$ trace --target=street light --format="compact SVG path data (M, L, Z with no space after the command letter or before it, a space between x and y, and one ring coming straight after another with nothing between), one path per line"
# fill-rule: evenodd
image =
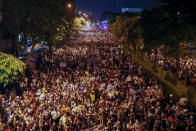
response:
M77 13L81 14L81 11L80 11Z
M70 4L68 4L67 7L70 8L73 6Z

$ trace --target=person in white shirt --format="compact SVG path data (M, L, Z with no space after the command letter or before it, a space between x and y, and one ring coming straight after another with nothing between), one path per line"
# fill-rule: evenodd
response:
M184 94L180 100L180 104L183 105L185 105L183 104L187 102L187 99Z
M131 120L130 119L129 123L127 123L126 127L127 125L127 130L131 130L130 131L134 129L133 126L133 124Z
M57 116L57 114L56 110L53 109L52 113L51 111L52 119L55 120L56 120Z

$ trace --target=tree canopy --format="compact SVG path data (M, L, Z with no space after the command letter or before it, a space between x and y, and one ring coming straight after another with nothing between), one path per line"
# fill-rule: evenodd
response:
M169 52L171 52L167 55L172 55L176 56L176 54L181 54L176 50L180 49L180 44L186 42L191 42L195 44L196 40L194 36L196 29L196 24L192 24L195 22L190 22L189 18L192 13L191 9L189 11L185 8L182 6L190 7L187 5L182 5L178 2L179 5L174 6L172 1L172 4L171 4L157 8L151 8L153 9L143 11L141 15L141 24L143 31L143 36L146 50L153 48L158 47L161 45L163 45L169 48Z
M125 43L129 45L131 44L134 48L135 50L136 48L136 46L140 44L141 45L141 43L140 43L142 38L142 30L139 24L139 17L137 16L128 17L126 16L118 16L115 21L116 22L113 22L110 26L110 30L118 39L122 39L123 43L125 44Z
M15 57L11 55L0 52L0 84L3 84L5 86L7 85L10 79L15 79L19 78L19 74L23 72L26 66L25 63L24 63Z
M151 51L151 49L156 49L163 45L165 49L167 55L178 57L182 52L180 48L182 43L191 43L196 45L196 36L195 38L196 30L196 17L194 16L196 13L196 0L185 1L187 0L162 0L161 2L167 3L160 6L144 10L140 15L139 19L136 17L131 16L123 17L121 16L117 17L115 22L110 25L110 31L119 39L123 38L125 43L130 44L130 42L134 46L138 45L143 39L144 45L144 49L147 51Z
M62 0L5 0L4 3L3 9L4 15L3 23L4 29L6 35L15 39L19 33L23 33L24 38L31 38L33 43L44 41L50 46L53 46L61 42L64 36L66 36L70 34L73 26L72 23L74 11L74 6L70 9L66 6L66 1ZM69 0L68 2L74 2L70 0Z

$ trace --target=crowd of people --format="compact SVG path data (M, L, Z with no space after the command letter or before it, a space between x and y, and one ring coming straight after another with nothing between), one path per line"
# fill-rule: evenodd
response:
M190 108L187 104L187 99L184 95L178 102L172 97L172 93L167 100L164 96L162 88L155 78L147 76L141 66L136 65L131 59L124 54L122 49L112 40L112 36L109 34L92 31L91 34L81 34L81 36L63 47L55 50L50 55L46 52L42 52L37 58L36 63L36 68L32 70L28 78L24 77L19 86L24 89L23 94L16 97L12 95L10 97L2 99L0 109L2 109L1 117L0 130L10 131L14 130L19 131L23 130L28 131L66 131L72 130L76 131L83 130L127 131L137 131L148 130L165 131L182 130L193 131L196 129L195 116L190 114Z
M174 59L168 59L167 62L168 66L173 73L176 73L177 78L180 80L182 80L188 85L195 84L190 81L192 80L190 79L195 78L196 72L196 59L194 58L180 58L179 61L178 61Z
M155 61L156 60L159 66L163 66L164 70L169 71L170 71L175 74L178 79L184 81L184 83L188 85L188 86L192 84L196 85L196 82L191 82L192 77L194 80L196 77L196 61L195 57L182 57L177 60L177 59L170 57L164 57L163 54L164 54L163 51L162 52L160 48L157 53L157 57L155 60L155 53L151 53L151 55L147 56L153 61Z

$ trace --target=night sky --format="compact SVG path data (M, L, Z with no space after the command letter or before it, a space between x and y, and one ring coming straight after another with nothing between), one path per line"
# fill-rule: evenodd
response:
M118 0L76 0L76 5L79 10L85 11L87 12L91 12L93 16L100 17L103 12L105 11L120 12L119 7L117 3ZM130 8L147 8L151 6L152 4L151 5L151 0L121 0L122 2L121 6L127 8L127 7Z

